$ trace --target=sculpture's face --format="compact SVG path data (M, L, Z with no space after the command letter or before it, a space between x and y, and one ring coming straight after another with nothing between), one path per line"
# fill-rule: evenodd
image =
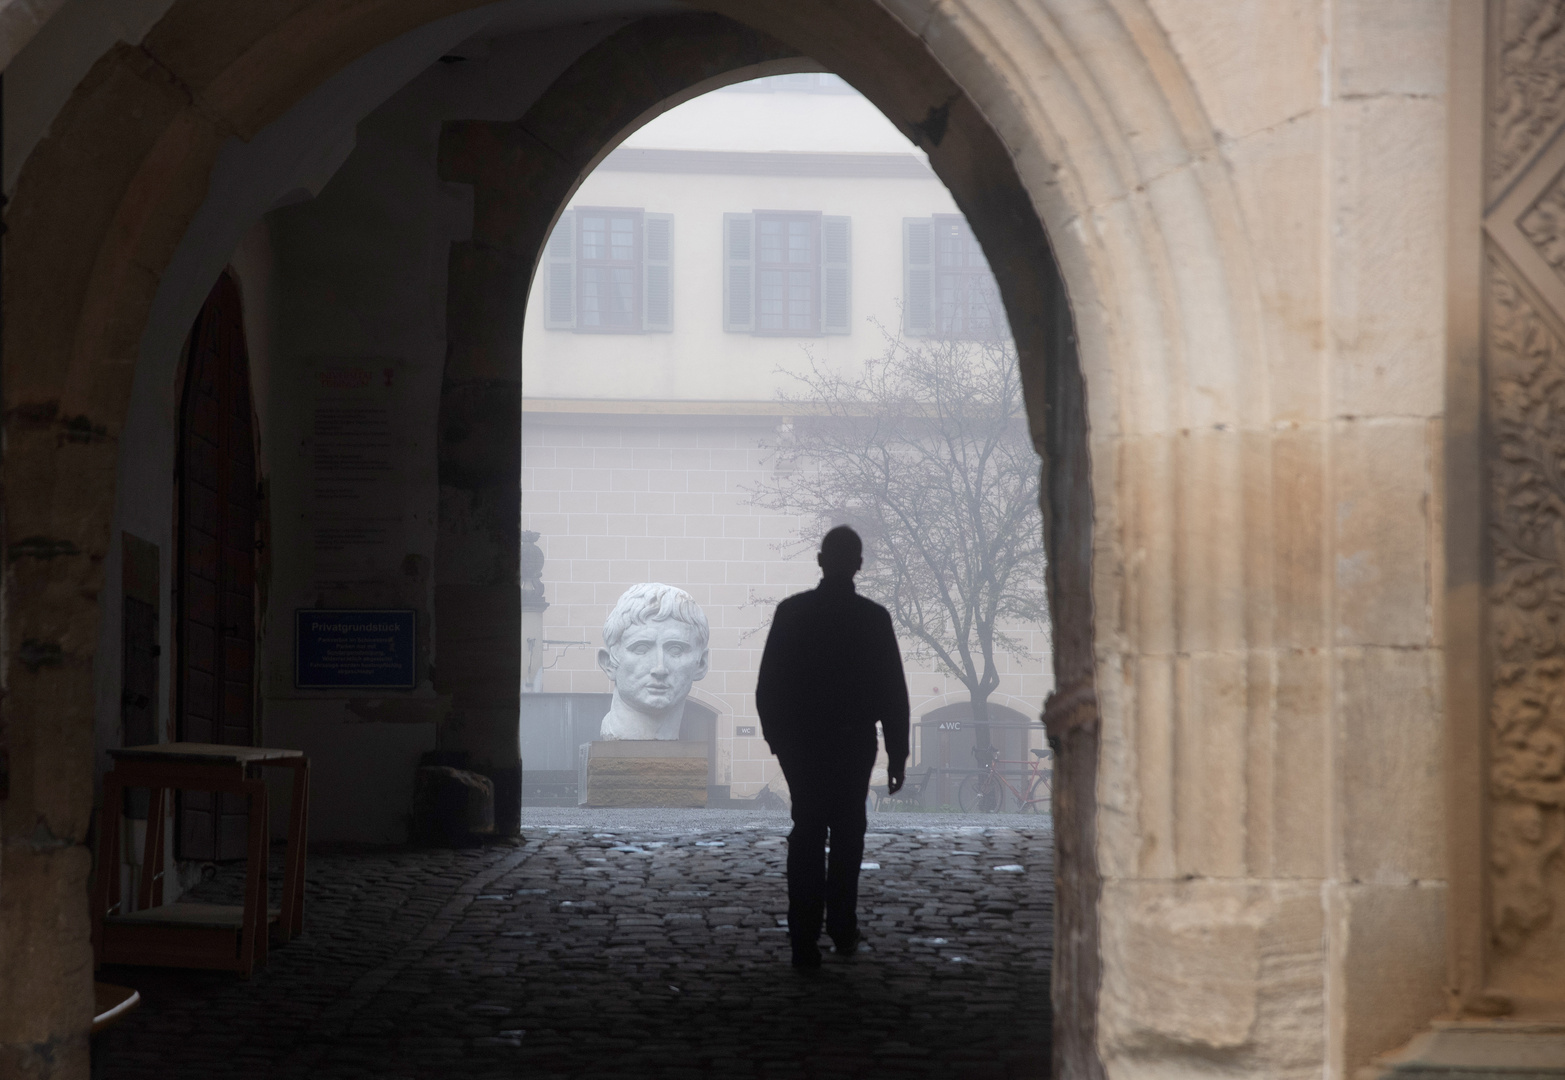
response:
M639 711L653 715L664 714L682 704L695 681L705 677L708 665L708 651L700 647L694 627L678 619L666 619L642 623L628 627L612 650L600 650L600 664L613 680L620 699Z

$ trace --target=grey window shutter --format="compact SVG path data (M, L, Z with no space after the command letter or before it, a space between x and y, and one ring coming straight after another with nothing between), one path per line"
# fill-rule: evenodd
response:
M754 241L754 214L724 213L724 272L723 285L724 307L724 329L729 332L753 332L755 328Z
M851 334L851 219L844 216L824 216L822 220L822 332L826 334Z
M547 297L545 326L549 329L575 329L576 291L575 255L576 243L574 212L566 211L560 217L546 247Z
M933 247L933 221L928 218L905 218L903 222L903 255L904 277L903 302L903 330L907 336L927 336L933 332L934 324L935 261Z
M672 270L673 215L658 213L645 213L643 217L643 328L648 331L671 331L673 327Z

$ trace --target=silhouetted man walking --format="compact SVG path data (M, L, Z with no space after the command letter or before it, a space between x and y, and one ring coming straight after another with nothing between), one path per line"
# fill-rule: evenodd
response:
M765 739L781 764L791 792L793 823L788 852L789 929L794 967L816 969L822 960L818 944L824 910L826 929L840 954L850 955L861 941L856 915L857 888L867 822L865 801L877 750L875 724L881 723L888 756L888 787L893 794L903 786L909 742L909 703L898 643L887 610L855 592L853 578L862 565L862 543L853 529L841 525L825 534L817 560L824 575L817 589L788 597L778 605L760 665L756 699ZM831 847L829 862L824 851L829 832Z

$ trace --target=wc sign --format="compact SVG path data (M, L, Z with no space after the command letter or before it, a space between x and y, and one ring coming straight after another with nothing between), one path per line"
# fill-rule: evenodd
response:
M296 609L296 687L300 689L413 689L416 684L415 660L417 616L414 610L344 610Z

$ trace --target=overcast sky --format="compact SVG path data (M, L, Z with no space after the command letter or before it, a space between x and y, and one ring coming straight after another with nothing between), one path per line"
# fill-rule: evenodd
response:
M704 149L708 150L908 153L925 157L871 102L851 90L845 93L751 92L724 90L703 95L652 120L625 140L625 146L667 149Z

